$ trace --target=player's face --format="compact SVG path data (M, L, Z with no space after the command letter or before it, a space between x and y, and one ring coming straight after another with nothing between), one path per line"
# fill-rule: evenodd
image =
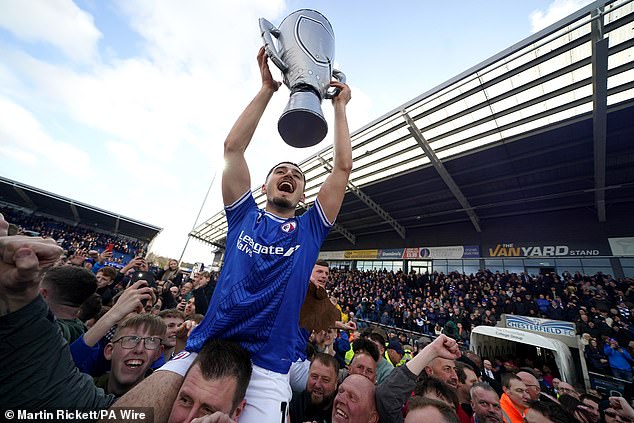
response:
M267 201L281 209L294 209L300 201L304 201L304 177L300 169L290 164L285 163L276 167L271 173L267 179L265 186L263 186L263 191L267 196Z

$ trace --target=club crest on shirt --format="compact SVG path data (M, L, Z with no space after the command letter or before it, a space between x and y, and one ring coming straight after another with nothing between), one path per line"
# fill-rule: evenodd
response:
M172 358L172 360L176 360L183 359L189 356L190 354L191 353L186 351L182 351L176 355Z
M296 229L297 225L298 224L294 221L289 221L291 222L287 222L281 225L281 230L286 233L290 233L294 231Z

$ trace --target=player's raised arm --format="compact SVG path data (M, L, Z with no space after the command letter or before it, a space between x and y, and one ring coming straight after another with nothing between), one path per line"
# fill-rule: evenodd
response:
M339 211L344 197L349 176L352 169L352 154L351 143L346 113L346 107L351 98L351 93L350 89L346 84L336 81L332 81L330 85L340 90L339 94L332 99L335 113L334 158L334 164L332 172L327 178L321 187L317 197L327 218L330 222L334 222Z
M224 205L230 205L250 189L250 179L249 170L244 157L244 153L252 138L261 117L272 96L282 83L273 80L267 61L263 46L259 52L257 57L262 79L262 86L260 90L242 113L230 131L224 143L224 157L225 163L222 181L222 190Z

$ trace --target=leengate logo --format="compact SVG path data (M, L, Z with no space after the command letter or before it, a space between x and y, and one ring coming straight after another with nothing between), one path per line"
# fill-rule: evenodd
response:
M280 255L286 257L290 256L302 246L298 244L287 249L283 247L263 245L255 241L248 235L241 231L240 235L237 241L237 249L246 253L252 257L254 253L259 254Z

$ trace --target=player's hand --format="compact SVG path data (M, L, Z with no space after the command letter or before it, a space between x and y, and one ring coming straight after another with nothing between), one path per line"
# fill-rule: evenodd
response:
M274 92L278 90L282 83L273 79L268 63L268 56L266 55L264 47L261 47L258 53L257 58L258 63L260 70L262 81L262 86L270 89L274 91Z
M351 89L347 84L334 80L330 82L330 86L339 90L339 93L335 96L332 99L333 106L341 105L345 106L351 99Z

